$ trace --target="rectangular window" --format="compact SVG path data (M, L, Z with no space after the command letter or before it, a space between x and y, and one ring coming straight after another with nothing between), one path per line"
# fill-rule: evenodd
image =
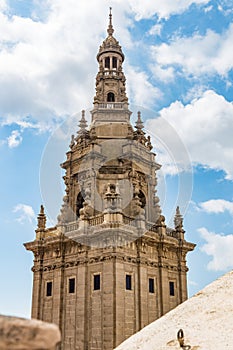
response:
M47 282L46 287L46 296L52 296L52 282Z
M169 284L170 296L175 296L175 286L173 281L170 281Z
M154 293L155 292L154 289L154 279L153 278L149 278L149 293Z
M72 293L75 293L75 278L69 278L69 283L68 287L70 295Z
M110 69L110 57L106 57L105 60L105 68Z
M126 277L126 290L132 290L132 276L127 274Z
M100 274L96 275L94 275L94 290L100 290Z
M112 57L112 65L113 69L116 69L117 67L117 58L116 57Z

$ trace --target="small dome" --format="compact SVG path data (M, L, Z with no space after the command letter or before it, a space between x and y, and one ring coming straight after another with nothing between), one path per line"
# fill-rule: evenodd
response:
M124 60L124 55L118 41L117 41L113 35L114 31L112 24L112 16L111 9L110 7L109 21L109 25L107 30L108 34L108 36L103 42L99 49L99 51L97 55L97 60L99 60L100 55L107 52L112 52L120 54L122 58L122 63Z
M122 61L124 61L124 55L118 41L112 36L109 35L103 42L103 43L100 47L99 51L97 55L97 59L99 60L100 55L107 52L114 52L120 54L122 58Z

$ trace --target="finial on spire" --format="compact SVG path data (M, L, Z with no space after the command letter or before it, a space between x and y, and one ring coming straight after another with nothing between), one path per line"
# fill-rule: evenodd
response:
M44 207L45 206L41 205L40 210L40 214L43 215L44 215Z
M109 20L109 24L108 29L107 31L110 36L112 36L114 32L113 26L112 23L112 7L110 7Z
M78 135L81 135L86 133L87 123L86 119L85 118L85 110L82 110L82 116L80 121L79 122L79 126L80 130L78 131Z
M82 110L82 115L81 119L79 123L79 127L82 129L85 129L87 126L87 122L85 118L85 110Z
M142 112L138 111L138 117L136 122L136 126L135 126L138 131L141 131L144 127L141 117L141 113Z

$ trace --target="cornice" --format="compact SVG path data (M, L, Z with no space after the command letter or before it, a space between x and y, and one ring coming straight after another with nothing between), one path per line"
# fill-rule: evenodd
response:
M92 256L88 258L76 259L70 261L53 263L41 266L41 264L37 264L32 267L32 272L46 272L53 271L57 269L67 269L80 266L87 265L92 265L97 263L101 263L107 261L115 261L127 263L131 264L140 265L156 268L161 268L166 269L172 271L178 271L187 272L188 268L184 265L179 267L177 265L171 264L167 261L160 262L156 260L148 259L146 257L126 256L123 254L111 253L113 254L103 255L96 257Z

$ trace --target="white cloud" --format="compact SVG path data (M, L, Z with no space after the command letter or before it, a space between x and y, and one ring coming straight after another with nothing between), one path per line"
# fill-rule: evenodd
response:
M176 65L180 66L184 74L199 77L205 74L217 74L226 76L233 67L233 52L231 49L231 44L233 40L233 24L230 24L229 28L221 34L216 33L209 29L204 36L197 34L191 37L177 37L169 44L165 43L151 48L152 58L164 69L169 69L171 66Z
M145 72L138 70L135 68L129 66L128 68L127 66L127 88L129 96L131 100L136 105L141 106L145 106L145 105L149 107L154 105L154 104L162 95L161 91L156 87L152 85L149 81L149 79Z
M222 271L227 270L233 268L233 235L226 235L226 236L212 232L210 232L205 228L201 228L198 230L202 237L206 242L201 248L201 251L212 257L211 260L206 267L210 270L218 271Z
M209 3L210 0L181 0L177 1L171 0L159 0L155 1L147 0L142 1L138 0L129 0L130 6L131 4L132 9L135 13L137 21L143 18L149 18L155 14L157 14L160 18L164 18L168 19L172 14L178 14L183 12L188 9L190 5L195 4L200 5Z
M178 134L190 155L193 165L198 164L216 170L223 170L226 174L226 179L233 180L233 164L232 160L233 148L233 142L232 138L233 130L233 103L227 101L221 96L210 90L205 92L202 97L193 100L190 104L184 105L179 101L174 102L168 107L161 110L158 118L154 119L148 120L146 125L149 130L155 130L162 139L167 142L168 146L173 153L179 154L179 148L177 148L176 143L172 144L173 139L177 138ZM164 127L164 120L173 127L173 133L168 129ZM181 154L179 161L182 166L185 167L187 159L183 159Z
M14 148L18 147L21 143L23 139L19 131L17 130L13 130L11 134L7 139L7 143L9 148Z
M209 5L211 6L206 6L208 7L204 8L204 12L207 13L211 11L212 11L213 7L213 5Z
M219 0L218 3L218 10L223 13L223 14L227 16L227 15L232 14L233 10L232 8L232 4L228 1L230 0Z
M6 0L0 0L0 11L3 11L7 9L7 5Z
M199 207L203 210L208 213L222 213L227 211L228 212L232 215L233 215L233 202L228 201L221 199L213 199L208 201L200 203L199 202Z
M198 286L198 283L194 281L190 280L188 280L188 285L191 286Z
M24 120L27 115L38 125L42 124L42 130L45 124L67 114L72 114L84 108L91 107L95 86L95 77L98 67L95 59L99 44L105 38L108 21L108 9L104 0L98 2L98 7L95 0L85 1L80 1L78 5L76 0L52 0L44 3L46 17L42 21L16 16L8 17L5 13L0 13L0 114L5 124L11 119ZM121 44L130 45L131 41L127 26L129 21L126 17L126 10L128 4L120 6L116 6L113 15L113 24L116 29L116 38L121 39Z
M98 68L95 58L99 45L106 35L106 29L108 22L108 11L105 0L100 0L96 7L96 0L80 1L78 8L76 0L51 0L43 2L46 14L46 18L42 21L16 16L10 17L0 12L0 114L3 118L1 125L14 123L23 128L32 128L42 131L51 129L57 120L80 111L81 109L90 107L94 95L95 77ZM133 7L136 13L146 17L150 14L158 13L162 16L168 16L172 13L178 13L186 9L193 3L204 4L210 2L206 0L182 0L178 2L171 0L151 2L125 1L113 0L113 23L116 30L116 35L123 47L131 47L132 41L127 27L131 20L127 17ZM133 102L139 105L153 105L161 96L161 92L157 87L153 86L147 74L138 69L129 66L124 68L127 78L127 90ZM164 67L161 63L152 66L153 74L165 81L169 81L174 78L174 66L168 66ZM155 28L159 31L159 24Z
M199 99L200 97L201 99L206 90L208 90L206 86L197 83L192 87L191 87L183 98L186 103L187 101L187 103L193 100Z
M78 8L76 0L50 0L49 2L44 1L42 6L46 15L42 21L16 16L9 17L4 13L0 13L0 114L2 118L1 125L14 123L23 128L32 128L41 131L51 129L58 119L90 107L93 99L95 86L95 77L98 68L95 58L99 45L106 35L106 30L108 22L108 9L104 0L100 0L96 7L96 0L80 1ZM123 47L130 48L134 44L129 32L128 27L132 20L128 15L133 9L144 16L152 15L157 12L162 16L168 16L172 13L178 13L189 7L192 3L201 4L209 3L207 0L182 0L177 3L170 0L154 2L148 1L144 3L139 2L113 0L113 23L116 30L116 36ZM127 77L127 90L134 104L152 106L161 96L160 90L152 84L148 75L140 70L126 65L124 69ZM152 73L164 81L168 81L174 78L174 68L153 64ZM154 29L159 33L161 25L157 24Z
M106 36L106 31L108 23L108 9L104 0L98 1L98 7L95 0L87 1L80 1L78 8L75 0L52 0L43 3L43 9L46 16L43 21L15 16L9 17L5 14L0 13L0 114L2 118L0 125L17 124L21 129L30 128L42 131L53 129L56 122L61 120L64 116L71 115L83 109L91 107L95 91L95 78L98 68L95 58L99 45ZM127 91L136 104L153 104L161 95L160 91L150 83L149 78L144 72L134 68L124 66L124 70L127 76ZM123 48L130 48L133 43L127 27L132 21L127 15L131 10L128 1L122 2L120 7L118 0L113 1L113 22L116 36Z
M163 27L161 24L156 24L149 30L148 34L151 35L155 35L159 36L161 35L161 31Z
M10 126L8 125L18 126L20 130L19 134L21 135L22 132L26 129L30 129L34 130L39 133L41 132L52 131L56 128L60 120L61 123L62 122L64 118L58 118L54 119L54 116L50 115L51 118L47 118L50 120L46 120L46 118L36 121L35 119L31 118L31 122L29 117L24 117L24 115L17 115L9 114L2 120L0 120L0 125L3 126Z
M32 207L28 205L24 204L18 204L13 210L14 213L18 213L19 215L19 217L17 217L17 221L20 223L24 223L25 221L29 221L30 223L34 223L36 219L36 216Z
M175 175L184 172L191 172L192 168L191 164L191 160L186 146L182 141L175 129L165 118L158 118L152 119L146 121L145 125L146 125L145 132L150 135L152 140L152 144L155 146L155 150L158 155L158 162L163 165L160 171L164 174L168 174Z
M160 80L164 82L168 82L173 80L175 76L175 70L174 68L170 66L165 68L158 64L150 64L150 69L154 76Z

